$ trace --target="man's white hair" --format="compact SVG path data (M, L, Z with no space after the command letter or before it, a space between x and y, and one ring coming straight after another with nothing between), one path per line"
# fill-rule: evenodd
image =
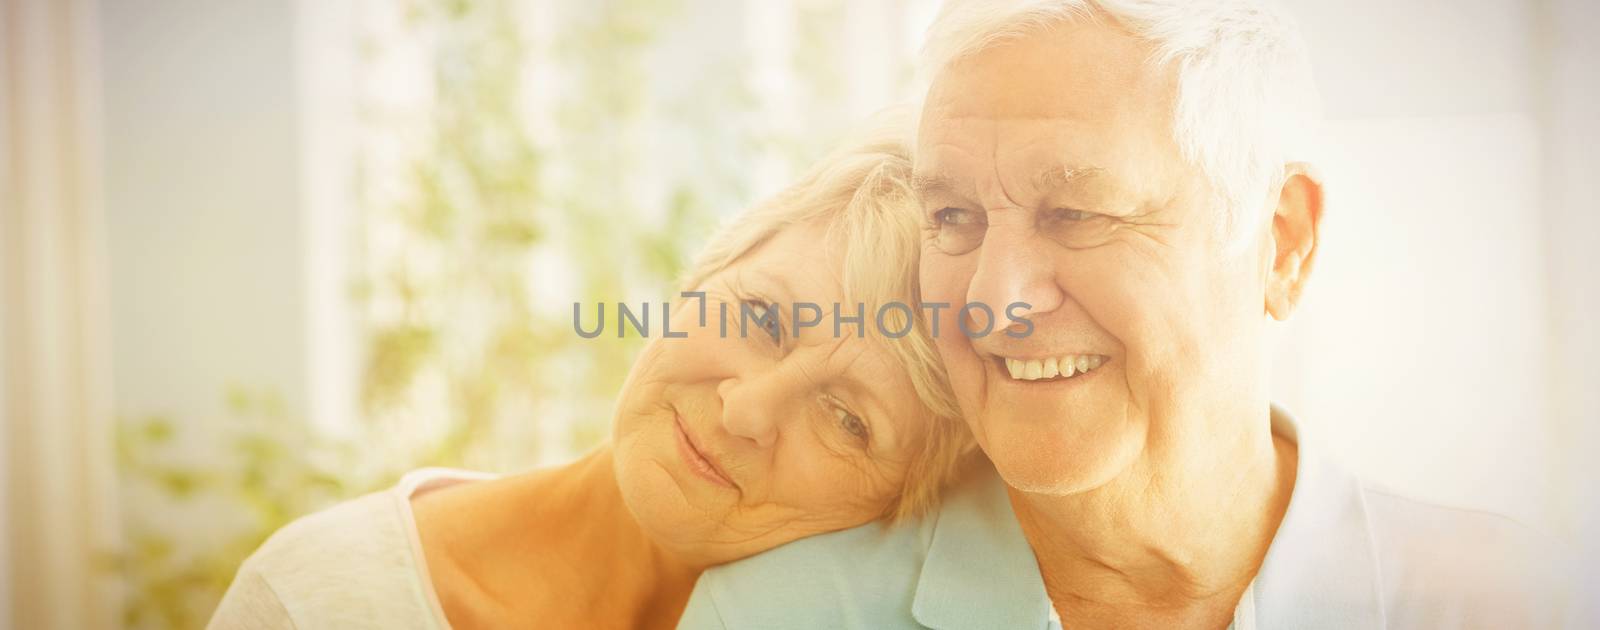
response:
M1151 43L1154 50L1150 64L1158 69L1176 63L1178 80L1173 135L1185 159L1202 170L1228 214L1228 226L1263 218L1258 213L1270 208L1267 194L1283 179L1285 163L1312 160L1321 109L1305 48L1292 19L1264 1L1245 0L947 0L930 28L922 51L921 72L928 81L949 64L1004 41L1028 35L1068 21L1109 19L1135 36Z

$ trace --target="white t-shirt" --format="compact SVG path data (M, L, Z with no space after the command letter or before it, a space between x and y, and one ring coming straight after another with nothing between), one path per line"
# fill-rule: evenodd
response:
M207 627L215 629L417 629L440 630L450 628L431 583L410 500L424 493L463 482L493 479L493 474L435 468L410 472L393 488L354 499L299 519L280 529L243 563Z

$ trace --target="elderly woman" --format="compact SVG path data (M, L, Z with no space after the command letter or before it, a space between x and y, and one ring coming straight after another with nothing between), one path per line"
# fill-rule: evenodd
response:
M1246 0L948 2L930 30L924 66L932 75L919 130L914 170L927 226L920 284L928 302L1020 304L1014 335L937 338L959 406L995 470L952 491L936 516L886 537L850 531L811 539L703 575L681 628L1214 628L1549 627L1559 621L1554 582L1537 537L1503 517L1418 502L1370 487L1318 455L1311 434L1268 400L1269 328L1290 315L1313 267L1323 206L1321 184L1301 160L1315 96L1292 26L1267 8ZM934 328L954 329L955 312Z
M916 304L917 227L910 189L905 126L885 117L863 138L826 159L778 197L738 217L714 238L690 273L685 287L707 297L676 303L670 320L686 335L654 339L638 358L617 400L612 440L570 465L500 478L439 469L414 472L395 488L301 519L274 535L243 565L210 625L217 628L672 628L701 570L819 533L916 515L929 509L971 440L957 415L924 323L916 320L912 334L890 339L870 325L862 336L848 322L837 336L826 325L796 335L787 305L800 302L823 304ZM718 322L719 302L731 305L728 315L774 312L766 331L738 335L740 322ZM908 322L885 325L896 332Z

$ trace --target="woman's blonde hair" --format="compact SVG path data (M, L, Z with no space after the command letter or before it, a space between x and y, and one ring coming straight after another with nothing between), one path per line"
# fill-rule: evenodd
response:
M954 477L965 455L973 450L973 441L962 419L933 344L918 288L920 220L911 182L911 139L914 112L898 107L875 115L842 146L810 168L797 182L775 196L732 218L715 234L690 267L681 284L689 291L789 226L825 220L830 237L843 244L842 287L847 308L841 305L841 314L850 313L856 303L866 304L863 326L873 328L879 306L895 302L907 305L912 316L910 333L897 338L875 335L905 369L920 400L932 414L921 444L915 444L900 495L884 515L891 521L924 514L937 504L940 491ZM905 309L891 308L884 313L883 329L896 332L906 328Z

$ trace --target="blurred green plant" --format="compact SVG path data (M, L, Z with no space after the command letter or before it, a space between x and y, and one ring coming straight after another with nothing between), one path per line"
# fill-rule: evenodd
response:
M204 462L185 456L179 426L171 418L156 416L120 422L115 443L123 499L159 497L159 506L145 501L142 513L125 514L126 541L122 554L109 559L109 569L119 574L130 591L123 622L129 628L201 628L244 557L260 545L269 534L301 515L390 483L398 470L372 466L370 462L360 462L358 444L317 435L308 424L288 415L278 395L236 388L226 393L227 421L213 425L206 439L221 448ZM226 528L214 530L210 546L200 547L170 531L171 521L195 507L227 514Z

